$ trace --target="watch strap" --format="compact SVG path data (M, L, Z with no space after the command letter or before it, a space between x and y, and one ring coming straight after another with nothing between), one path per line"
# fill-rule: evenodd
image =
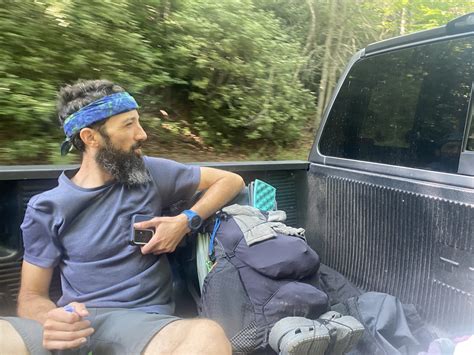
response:
M189 229L190 227L191 231L193 231L197 230L201 225L202 223L202 219L199 215L199 214L192 210L184 210L182 213L187 217ZM191 224L192 220L196 217L198 217L201 222L197 227L193 227L192 222Z

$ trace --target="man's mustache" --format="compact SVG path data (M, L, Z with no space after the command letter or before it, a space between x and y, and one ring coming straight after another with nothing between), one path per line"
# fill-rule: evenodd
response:
M132 151L137 149L141 149L143 146L144 145L140 142L138 143L134 143L136 144L132 145L131 149Z

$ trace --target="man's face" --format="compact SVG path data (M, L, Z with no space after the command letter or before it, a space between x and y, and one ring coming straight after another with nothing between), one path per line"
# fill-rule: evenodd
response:
M138 147L147 139L147 135L140 124L138 110L133 110L110 117L106 122L102 129L102 133L105 131L110 141L116 149L120 149L127 152L134 148L137 154L141 155L141 151Z
M102 168L113 176L115 180L130 186L142 184L151 180L143 160L141 149L142 144L148 137L139 122L138 112L133 110L128 112L110 117L104 125L99 131L102 141L101 145L95 157L96 161Z

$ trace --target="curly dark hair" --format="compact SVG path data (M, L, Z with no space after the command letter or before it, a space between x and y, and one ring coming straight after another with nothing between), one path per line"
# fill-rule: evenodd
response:
M107 80L79 80L71 85L67 85L61 88L58 94L57 107L58 117L62 128L66 119L66 118L83 107L103 97L116 93L125 91L122 87ZM81 139L78 132L71 137L71 141L74 147L81 153L85 151L85 144ZM106 134L101 129L107 120L107 119L97 122L87 127L99 130L102 134Z

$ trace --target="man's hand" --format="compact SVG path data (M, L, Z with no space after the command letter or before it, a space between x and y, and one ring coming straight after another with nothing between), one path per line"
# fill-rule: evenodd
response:
M44 329L43 336L43 347L49 350L60 350L77 348L86 343L87 337L93 334L94 330L91 326L90 321L82 319L85 317L89 315L89 314L84 304L74 302L69 305L75 310L71 312L67 311L63 308L57 308L50 310L47 314L47 318L43 325Z
M169 253L174 252L176 248L185 235L189 230L187 218L183 213L174 217L156 217L148 221L133 224L135 228L142 229L155 228L155 233L151 240L145 245L141 247L142 254L148 254L152 253L158 255L164 253Z

